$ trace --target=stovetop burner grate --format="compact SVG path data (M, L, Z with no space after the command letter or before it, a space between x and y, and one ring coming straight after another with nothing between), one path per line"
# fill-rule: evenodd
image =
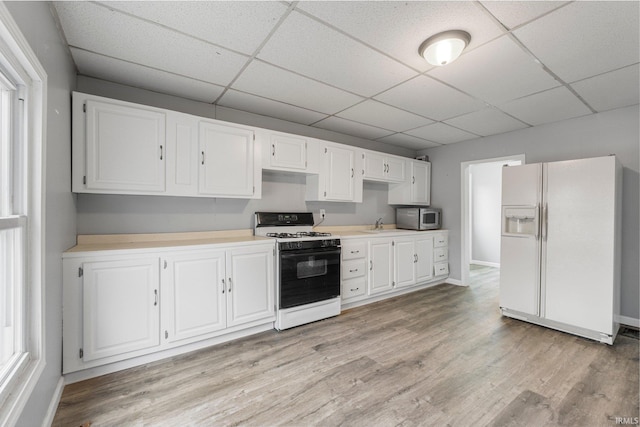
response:
M331 236L331 233L321 232L304 232L300 232L291 233L283 232L266 233L266 237L285 238L294 238L317 237L326 237Z

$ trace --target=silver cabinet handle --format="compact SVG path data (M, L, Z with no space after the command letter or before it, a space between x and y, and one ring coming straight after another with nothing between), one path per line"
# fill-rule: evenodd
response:
M272 144L272 156L275 156L275 144Z
M349 271L350 273L357 272L358 271L357 267L356 269L350 269Z
M157 306L158 304L158 291L156 288L154 291L154 306Z
M415 176L413 176L412 179L412 184L415 184Z
M542 220L543 220L542 237L544 241L546 241L548 236L548 204L545 204L543 211Z
M370 261L370 270L374 269L373 268L373 264L371 260Z
M353 292L359 290L359 287L355 287L357 288L351 288L350 291Z
M201 164L204 165L205 163L205 152L203 151L201 152L202 158Z
M353 254L357 254L361 251L357 250L351 250L350 253Z
M232 290L232 280L229 276L228 281L228 292L230 293Z
M222 292L224 295L226 288L225 281L224 277L221 281L222 283Z
M351 168L351 178L355 177L354 176L354 168Z
M164 146L160 145L160 160L163 160L163 147Z

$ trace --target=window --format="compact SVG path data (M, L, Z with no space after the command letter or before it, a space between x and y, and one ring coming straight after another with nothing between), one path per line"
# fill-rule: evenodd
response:
M0 425L11 425L16 423L44 368L43 345L43 299L42 295L44 234L43 225L43 160L46 80L46 74L4 4L0 3Z
M19 185L26 180L24 168L20 161L22 157L21 152L24 146L21 142L17 131L20 127L19 119L21 115L22 103L18 98L17 88L9 83L7 77L0 73L0 380L4 379L11 367L25 350L24 334L22 332L24 301L26 258L24 240L27 224L25 210L21 203L21 191L24 187Z

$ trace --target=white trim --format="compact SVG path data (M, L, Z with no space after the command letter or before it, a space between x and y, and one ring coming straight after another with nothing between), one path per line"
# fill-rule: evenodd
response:
M49 404L48 408L42 423L42 427L48 427L53 425L53 421L59 405L65 384L63 376L60 376L51 400Z
M457 286L468 287L468 285L467 284L463 284L463 282L457 279L447 278L446 281L446 283L451 284Z
M43 285L44 281L44 260L45 242L44 209L45 185L44 178L46 174L44 161L46 144L45 139L46 117L47 75L4 3L0 3L0 38L5 55L27 75L22 78L29 83L25 104L28 108L27 122L28 184L28 224L29 234L27 242L30 267L26 277L28 302L27 300L27 347L30 360L26 365L19 382L0 408L0 425L13 425L17 422L45 367L45 344L44 321L45 311Z
M470 196L469 179L469 167L475 164L505 162L508 161L519 160L524 164L526 163L525 154L517 154L515 155L496 158L483 159L461 162L461 241L460 251L461 255L460 264L461 270L461 283L464 287L469 285L469 266L471 257L470 250L470 205L469 200Z
M469 264L483 266L489 267L498 268L500 267L500 264L498 263L485 261L475 260L472 259Z
M621 324L622 325L629 326L635 328L640 329L640 319L638 319L626 316L618 315L615 320Z

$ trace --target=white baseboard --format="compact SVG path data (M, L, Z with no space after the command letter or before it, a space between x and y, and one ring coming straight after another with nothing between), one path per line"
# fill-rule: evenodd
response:
M470 260L470 264L476 265L483 266L498 268L500 267L500 264L498 263L490 262L486 261L472 260L471 262Z
M463 284L460 280L456 279L448 278L444 281L447 283L458 286L462 286L467 287L468 285Z
M640 329L640 319L633 318L625 316L619 315L618 317L617 315L617 320L620 324Z
M58 381L50 403L42 423L42 427L48 427L52 425L63 391L64 387L64 378L61 376Z

